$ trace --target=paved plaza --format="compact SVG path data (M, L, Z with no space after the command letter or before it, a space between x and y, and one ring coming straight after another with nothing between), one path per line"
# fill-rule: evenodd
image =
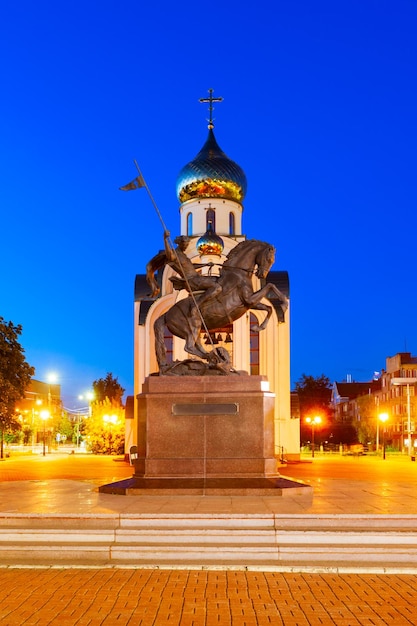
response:
M327 626L333 624L339 626L415 625L417 613L417 578L413 576L339 575L325 574L285 574L273 572L96 569L0 569L0 622L2 626L43 626L59 624L63 626L226 626Z
M379 457L358 456L316 456L313 461L307 458L301 463L279 466L282 476L302 481L313 487L314 494L312 498L287 495L283 497L261 496L119 496L98 493L98 486L129 478L132 474L132 468L121 458L80 454L17 455L0 462L0 512L15 513L181 513L220 513L231 512L252 513L315 514L362 514L417 515L417 463L411 461L405 456L387 456L386 461Z
M315 625L417 625L417 576L381 574L290 573L264 570L254 571L230 568L190 569L63 567L10 567L0 567L0 625L7 626L62 624L68 626L220 625L257 625L270 624L288 626ZM316 457L314 461L280 467L281 475L306 482L314 488L314 497L237 497L183 496L179 497L141 496L118 496L98 493L98 486L132 476L132 469L124 460L86 455L51 454L22 456L14 455L0 463L0 512L5 513L20 513L191 512L216 512L234 511L262 513L266 511L312 515L406 515L417 518L417 464L404 457L381 458L363 457Z

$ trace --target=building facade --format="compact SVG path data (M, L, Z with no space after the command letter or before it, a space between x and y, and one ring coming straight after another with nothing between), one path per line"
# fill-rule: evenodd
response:
M61 389L59 384L54 384L32 379L29 384L24 397L16 403L15 411L17 419L20 421L24 437L24 443L33 445L42 443L46 433L49 442L55 425L60 419L62 415Z
M402 352L386 359L386 368L382 370L377 380L363 383L350 382L334 383L332 394L332 403L336 422L353 425L360 432L364 422L368 424L368 429L362 428L362 432L371 434L372 442L361 441L365 444L371 443L379 447L381 439L381 429L383 429L387 445L398 451L411 454L417 451L417 401L416 397L417 379L417 357L412 356L410 352ZM380 415L387 416L384 424L380 420Z

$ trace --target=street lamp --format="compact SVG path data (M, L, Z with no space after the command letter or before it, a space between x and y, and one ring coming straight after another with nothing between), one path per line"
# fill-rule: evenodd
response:
M406 386L407 402L407 420L408 442L408 455L411 459L412 453L412 443L411 420L410 393L410 385L414 385L417 381L417 377L395 377L390 380L392 386Z
M320 416L315 416L314 418L308 417L307 417L305 421L309 424L311 425L312 433L312 456L314 459L315 445L314 438L315 430L315 426L319 425L320 424L322 420Z
M87 418L92 416L92 408L91 404L94 399L94 393L90 391L79 395L78 398L80 400L87 400L89 406L85 408L88 409L88 414L83 414L83 409L79 409L79 413L77 414L76 431L76 445L79 449L80 435L81 437L80 428L83 417Z
M40 416L43 421L43 456L47 455L46 454L46 421L50 416L50 412L47 410L43 410L41 411L40 412Z
M110 447L109 445L110 451L110 455L112 452L112 425L114 425L118 422L118 418L117 415L113 414L114 415L107 415L107 414L103 416L103 421L107 424L109 425L109 433Z
M47 375L48 389L48 404L49 410L51 410L52 398L51 389L51 385L53 385L57 383L58 377L56 373L52 372Z
M385 460L386 456L385 436L386 430L385 424L388 419L389 419L389 415L386 413L383 413L379 414L378 418L383 424L383 460Z

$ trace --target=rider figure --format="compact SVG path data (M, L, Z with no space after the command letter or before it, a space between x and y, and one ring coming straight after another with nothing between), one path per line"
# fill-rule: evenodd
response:
M202 303L215 298L221 293L222 289L221 285L217 282L217 277L209 276L204 276L197 272L195 266L185 253L187 247L189 242L189 237L183 235L176 238L174 241L177 245L175 250L171 247L168 240L170 235L169 231L164 231L164 237L165 251L168 264L184 279L185 283L184 288L192 292L197 291L204 291L205 293L201 295L198 301L199 308ZM191 308L191 312L194 312L196 305L193 299Z

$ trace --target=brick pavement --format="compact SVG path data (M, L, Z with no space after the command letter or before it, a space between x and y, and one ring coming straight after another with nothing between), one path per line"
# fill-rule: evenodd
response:
M0 622L2 626L46 626L54 624L66 626L157 626L165 624L172 626L323 626L333 625L344 626L417 625L417 576L403 575L349 575L232 571L129 569L62 569L0 568Z

